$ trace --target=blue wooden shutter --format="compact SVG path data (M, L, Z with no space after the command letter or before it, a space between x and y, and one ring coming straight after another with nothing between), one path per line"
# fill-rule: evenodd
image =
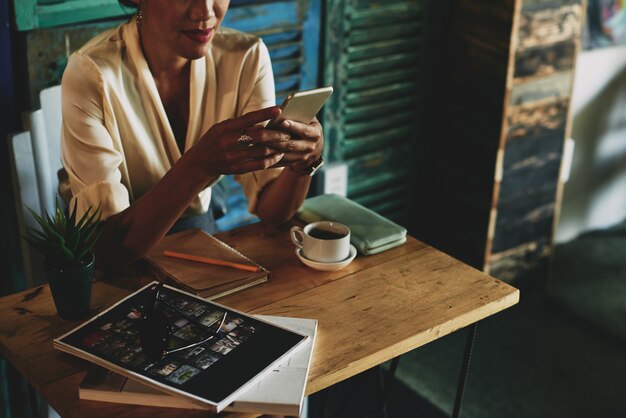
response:
M254 3L244 0L232 2L223 24L231 28L254 34L262 38L269 50L275 79L277 104L281 102L288 94L294 91L318 87L320 44L320 0L292 0L273 2L260 2ZM233 180L232 176L227 176L222 181L221 187L226 189L227 214L216 221L220 230L226 230L249 223L255 222L259 219L248 213L246 200L240 185Z
M420 90L423 49L423 2L415 0L396 1L346 0L328 3L324 71L325 84L334 85L335 92L324 110L325 132L328 140L327 159L332 162L345 162L348 167L348 197L402 224L408 216L410 186L415 170L415 143L420 127Z
M265 1L253 3L245 0L233 1L224 21L223 25L261 37L268 47L272 59L272 63L276 85L276 92L278 104L290 92L317 87L318 81L318 58L320 51L320 0L292 0L272 2Z

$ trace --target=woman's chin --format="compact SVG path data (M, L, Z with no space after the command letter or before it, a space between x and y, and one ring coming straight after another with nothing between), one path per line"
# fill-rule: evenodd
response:
M187 59L194 60L201 58L206 56L209 48L210 43L206 43L205 45L199 45L192 47L187 47L181 52L181 56Z

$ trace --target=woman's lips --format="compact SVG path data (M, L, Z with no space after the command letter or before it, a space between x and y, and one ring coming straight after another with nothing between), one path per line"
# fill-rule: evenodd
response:
M213 29L206 29L202 30L183 30L182 32L193 41L197 43L206 43L210 40Z

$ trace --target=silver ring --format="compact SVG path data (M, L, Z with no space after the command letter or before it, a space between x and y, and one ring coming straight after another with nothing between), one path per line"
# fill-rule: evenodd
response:
M237 144L239 145L243 145L252 146L253 144L253 138L246 134L247 133L242 133L237 140Z

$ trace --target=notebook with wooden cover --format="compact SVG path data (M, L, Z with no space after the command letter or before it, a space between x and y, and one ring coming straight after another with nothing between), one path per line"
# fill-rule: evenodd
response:
M269 277L269 271L256 263L227 244L199 229L190 229L164 237L145 257L151 268L160 278L199 296L210 299L215 299L260 283L267 281ZM197 256L221 260L244 265L258 267L260 271L254 272L222 266L212 265L199 262L175 258L164 255L164 251L172 251Z

